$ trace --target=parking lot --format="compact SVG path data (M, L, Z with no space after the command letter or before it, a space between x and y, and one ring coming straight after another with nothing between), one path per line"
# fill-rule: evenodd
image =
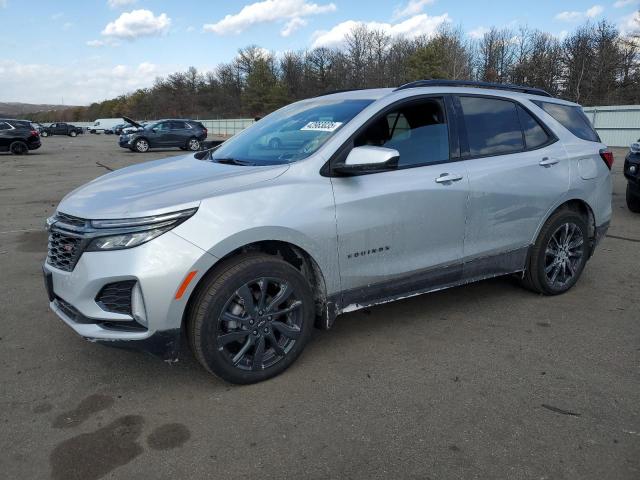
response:
M84 341L49 311L40 268L46 256L45 220L67 192L111 169L183 153L177 149L138 154L118 148L115 136L45 137L42 148L26 156L0 155L0 476L7 479L188 478L377 478L640 479L640 216L626 210L621 169L626 150L615 148L613 218L608 235L595 253L577 286L564 296L540 297L520 288L512 279L502 278L413 298L341 316L331 331L317 331L302 357L283 376L252 386L230 386L209 375L186 352L178 363L170 365L144 354L95 345Z

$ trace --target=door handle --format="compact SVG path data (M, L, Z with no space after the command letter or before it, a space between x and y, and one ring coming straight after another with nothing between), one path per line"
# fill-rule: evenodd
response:
M559 163L559 160L554 158L544 157L539 163L539 165L546 167L549 167L558 163Z
M463 178L462 175L457 174L453 173L442 173L440 176L435 178L435 183L445 184L461 180Z

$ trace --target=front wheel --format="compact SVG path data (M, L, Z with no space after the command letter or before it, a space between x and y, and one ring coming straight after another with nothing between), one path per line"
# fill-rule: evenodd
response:
M206 277L190 309L187 321L189 338L192 350L200 363L210 372L231 383L246 384L262 381L279 374L289 367L297 358L310 338L314 317L314 301L309 283L297 269L279 258L258 254L252 254L231 258Z
M589 254L589 247L588 226L583 216L573 210L560 210L552 215L543 226L537 240L530 252L526 270L523 279L523 284L528 288L538 293L546 295L557 295L565 292L575 285L585 267Z
M626 204L630 211L636 213L640 213L640 196L632 191L629 183L627 183L626 192Z
M135 151L139 152L140 153L144 153L148 151L150 147L148 141L145 139L139 139L135 141L134 146Z

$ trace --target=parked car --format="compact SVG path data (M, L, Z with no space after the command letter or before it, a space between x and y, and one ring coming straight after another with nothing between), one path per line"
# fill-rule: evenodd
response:
M161 148L178 147L184 150L197 151L201 149L201 143L207 138L207 129L198 121L179 119L167 119L158 121L145 125L139 124L129 119L126 120L138 129L130 133L123 133L119 138L119 143L120 147L143 153L148 151L152 148Z
M25 120L5 119L0 119L0 151L8 151L17 155L25 154L32 150L40 148L41 144L39 132L36 129L30 122Z
M118 124L122 123L123 118L121 117L119 118L104 118L96 119L93 126L89 127L89 132L95 134L102 132L106 133L106 130L111 130L111 133L113 133L113 127Z
M386 302L501 275L516 274L527 288L543 295L560 295L574 286L611 221L611 156L577 104L555 98L542 90L477 82L419 81L398 87L344 92L304 100L278 110L212 150L135 165L105 175L66 195L49 221L49 250L44 270L51 308L76 332L94 342L140 348L171 359L176 357L182 331L197 359L209 371L232 383L253 383L277 375L293 363L308 342L314 325L329 329L337 315ZM306 140L286 149L264 148L264 140L294 122Z
M640 139L637 143L633 143L625 159L624 168L624 175L627 180L626 195L626 202L629 210L635 213L640 213Z
M43 137L47 137L51 135L67 135L73 137L83 133L83 129L67 123L59 122L57 123L53 123L47 127L42 130L41 134Z

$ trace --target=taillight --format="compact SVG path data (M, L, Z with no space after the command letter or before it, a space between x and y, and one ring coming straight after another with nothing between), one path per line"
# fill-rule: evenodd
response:
M605 163L607 166L610 171L614 162L614 158L613 154L610 150L606 149L601 149L599 153L602 159Z
M37 136L35 137L39 136L39 132L35 130L31 130L30 133L31 136Z
M204 132L205 136L208 135L208 131L206 127L203 127Z

